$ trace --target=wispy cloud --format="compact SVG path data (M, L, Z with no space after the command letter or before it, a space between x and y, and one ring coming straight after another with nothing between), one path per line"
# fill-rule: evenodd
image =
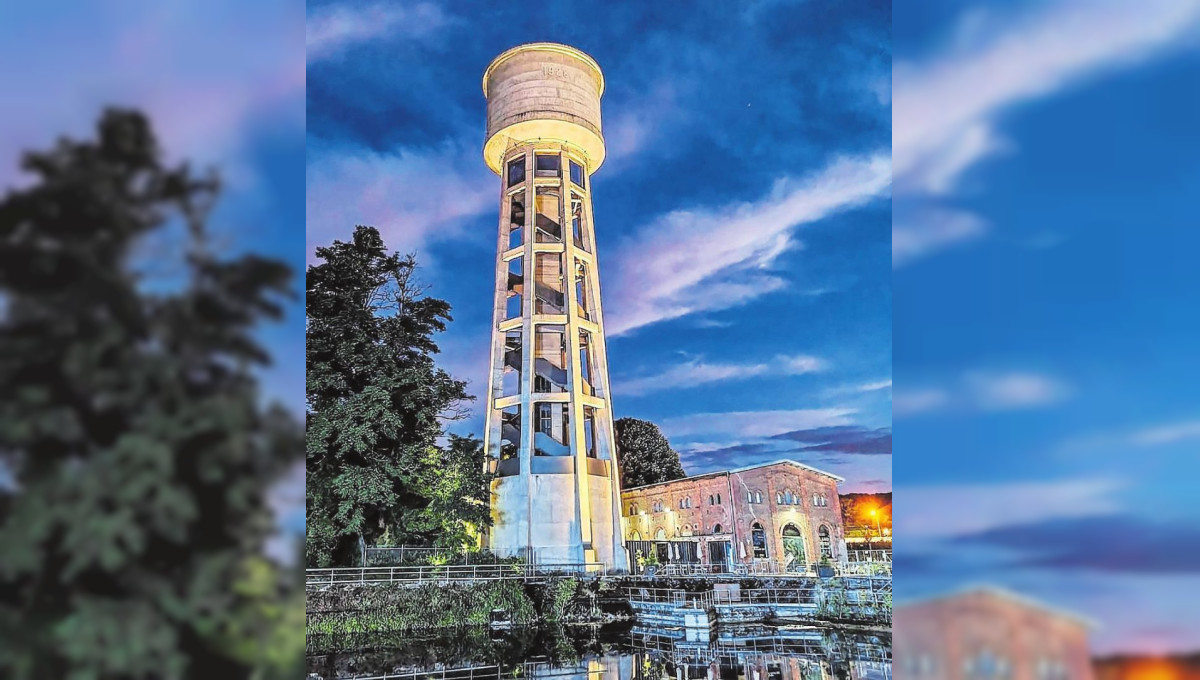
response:
M824 370L828 367L825 361L816 357L804 355L785 356L781 355L770 361L752 364L710 363L700 357L671 367L656 374L626 380L614 381L613 393L625 395L642 395L665 390L688 388L719 382L742 380L766 375L783 376L801 375Z
M647 325L692 314L735 307L787 286L787 282L769 269L781 254L800 245L794 238L794 228L865 203L886 193L890 184L890 162L887 154L865 157L842 157L810 177L780 180L769 196L756 203L742 203L707 209L680 209L663 216L624 244L617 253L615 274L609 279L608 334L618 336Z
M402 151L396 154L381 154L367 149L310 151L306 179L306 211L308 255L312 259L314 249L350 232L356 224L377 226L392 250L402 252L421 251L428 240L455 236L460 225L466 220L495 208L495 178L479 160L477 150L450 144L431 151Z
M971 373L966 376L965 381L970 394L979 407L989 410L1005 410L1035 407L1053 404L1061 401L1069 395L1070 391L1064 383L1050 377L1028 372L1014 372L1010 373Z
M898 219L894 222L892 237L892 255L893 267L900 267L931 253L943 250L956 244L981 237L987 230L982 219L973 214L961 210L939 209L920 210L915 216Z
M306 46L307 62L311 63L336 55L350 45L388 37L401 36L420 38L431 34L450 21L439 5L428 2L407 3L401 2L380 3L354 4L350 3L319 7L308 15L306 23Z
M744 438L755 437L766 437L796 430L847 425L851 424L851 416L857 412L849 408L826 408L822 409L808 409L714 413L702 413L665 419L661 427L668 436L681 438L699 435L727 435Z
M1192 420L1151 427L1135 432L1130 438L1131 442L1138 445L1149 446L1170 444L1193 439L1200 439L1200 420Z
M991 372L987 371L975 371L967 373L953 385L924 387L898 391L893 398L893 416L902 417L946 409L985 411L1006 411L1051 406L1071 397L1071 389L1067 384L1056 378L1028 371Z
M903 500L904 508L895 518L897 533L917 539L947 539L979 534L1004 527L1055 520L1104 516L1122 511L1115 494L1123 487L1120 483L1109 479L1069 479L1049 482L1038 481L989 484L955 484L899 487L895 493Z
M992 15L977 11L966 14L961 37L950 48L920 62L895 63L893 85L893 152L897 203L913 196L935 198L954 191L965 171L1010 145L995 132L997 117L1017 105L1046 96L1105 71L1141 60L1179 44L1181 40L1193 34L1200 16L1200 1L1161 0L1133 3L1118 0L1100 0L1086 3L1062 1L1032 11L1016 20L997 26ZM893 262L898 265L911 260L914 254L925 254L980 233L961 217L938 228L927 225L924 240L918 231L901 234L909 249ZM900 229L914 230L920 227L905 223ZM920 249L911 247L917 241L925 243Z

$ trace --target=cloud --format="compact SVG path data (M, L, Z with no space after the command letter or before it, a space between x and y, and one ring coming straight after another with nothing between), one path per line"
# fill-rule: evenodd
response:
M702 413L665 419L661 427L668 436L681 438L703 434L724 434L742 437L766 437L799 429L848 425L855 410L847 408L827 408L823 409L811 409L710 413Z
M975 403L981 408L989 410L1005 410L1027 408L1053 404L1061 401L1069 395L1068 388L1060 382L1048 377L1032 373L1017 372L1000 374L973 373L966 377L966 383Z
M893 393L893 416L897 418L921 413L938 409L945 405L949 400L949 394L944 390L936 388L924 388L926 389L903 390Z
M966 539L970 541L1022 551L1026 556L1021 563L1025 566L1139 573L1185 573L1200 574L1200 527L1193 522L1180 520L1154 520L1126 515L1104 515L1100 516L1056 518L1048 521L996 527Z
M446 144L430 151L403 150L395 154L381 154L367 149L310 151L306 181L306 211L308 256L311 260L315 247L329 244L336 238L345 238L357 224L377 226L392 251L409 252L423 249L427 241L453 237L463 222L495 208L495 177L479 160L477 149L453 144Z
M1001 150L1013 148L995 132L998 118L1017 105L1043 97L1108 70L1140 61L1174 46L1194 33L1200 13L1200 1L1156 0L1134 3L1118 0L1100 0L1086 3L1063 1L1041 5L1017 19L998 26L995 13L966 12L956 41L947 49L918 62L896 62L893 71L893 154L896 206L902 210L907 201L936 199L956 191L965 172ZM896 222L894 265L898 266L983 233L981 221L960 211Z
M1027 371L992 372L976 371L965 374L957 384L952 386L917 388L897 392L893 398L893 416L898 418L932 412L950 408L961 411L1007 411L1050 406L1061 402L1071 396L1071 390L1066 384L1054 378Z
M1138 445L1148 446L1169 444L1192 439L1200 439L1200 420L1192 420L1148 428L1134 433L1130 438L1131 443Z
M255 178L245 155L257 127L268 117L275 129L303 130L305 73L301 63L301 13L274 2L243 8L232 21L228 12L209 3L157 3L141 12L117 11L100 4L75 8L72 21L66 21L50 7L29 7L0 42L0 62L23 66L7 69L4 78L4 135L0 137L0 189L27 184L31 177L17 174L16 158L26 149L47 147L61 135L90 138L101 110L107 106L135 107L150 117L169 161L187 160L200 167L219 165L227 185L238 191L246 190ZM47 44L54 44L53 53L32 61L27 54L44 53Z
M337 4L318 8L308 15L306 22L306 57L309 64L335 55L351 45L398 35L413 38L421 38L433 33L448 23L449 19L439 5L427 2L407 3L390 2L359 5Z
M871 429L858 426L839 426L803 429L774 435L770 439L794 441L803 444L800 451L828 451L855 454L892 454L892 434L890 428Z
M816 173L800 180L779 180L770 195L757 203L741 203L712 208L680 209L663 216L624 243L617 252L615 273L608 278L607 325L609 336L620 336L643 326L696 313L737 307L789 284L769 269L785 251L801 247L794 239L794 229L885 195L890 184L890 162L886 153L867 157L840 157Z
M614 381L614 394L637 396L665 390L688 388L718 382L741 380L765 375L782 376L800 375L825 370L828 366L822 359L805 355L785 356L781 355L768 362L753 364L733 364L709 363L700 358L673 366L659 373L638 378Z
M1098 0L1090 3L1058 2L1018 19L985 38L977 30L973 39L920 63L897 63L894 72L893 110L894 114L893 147L897 194L913 189L936 194L948 190L958 175L997 147L989 127L996 116L1016 104L1049 94L1104 70L1136 61L1172 45L1187 35L1200 15L1200 3L1192 1L1159 0L1131 3L1120 0ZM981 15L972 13L969 18L976 22Z
M919 211L917 215L894 221L892 238L892 260L894 268L903 266L932 253L940 251L954 245L981 237L986 231L986 225L982 219L966 211L935 208Z
M1123 486L1111 479L1069 479L1050 482L975 483L900 487L894 492L902 501L904 510L895 516L897 533L916 539L948 539L980 534L1001 528L1055 520L1106 516L1122 510L1113 495Z

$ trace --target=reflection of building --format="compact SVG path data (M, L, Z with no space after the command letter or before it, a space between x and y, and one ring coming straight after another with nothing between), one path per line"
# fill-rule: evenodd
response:
M1014 680L1091 680L1093 676L1087 637L1091 624L1083 619L999 589L985 587L896 606L893 616L893 636L896 680L1003 678Z
M577 49L548 42L518 46L501 54L487 67L483 83L487 104L486 164L502 178L489 399L485 443L490 469L495 470L489 548L502 555L522 555L540 562L599 562L623 568L626 562L619 525L619 497L590 197L590 175L603 163L605 151L600 125L600 100L605 82L596 61Z
M663 561L722 566L765 560L796 571L825 557L837 562L845 559L845 547L837 485L844 479L794 461L785 460L723 472L710 473L622 491L625 538L631 552L655 550Z

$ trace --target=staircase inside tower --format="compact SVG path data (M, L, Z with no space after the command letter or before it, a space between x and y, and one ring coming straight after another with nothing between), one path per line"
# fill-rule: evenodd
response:
M539 393L557 393L566 392L568 388L566 336L564 326L540 326L536 333L534 365L534 380L533 391Z
M562 242L563 236L562 221L561 196L558 189L539 187L535 196L535 227L537 231L536 242Z
M565 297L562 255L558 253L536 253L535 283L535 296L536 306L535 313L541 314L560 315L565 314Z

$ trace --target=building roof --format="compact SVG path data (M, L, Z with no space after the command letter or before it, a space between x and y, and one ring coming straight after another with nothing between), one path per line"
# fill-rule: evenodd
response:
M737 468L725 471L719 471L689 476L682 478L665 482L622 489L621 492L648 489L655 487L675 484L680 482L697 480L742 472L784 464L799 468L829 477L840 483L846 479L828 472L793 460L782 459L775 461Z
M896 603L895 609L900 610L908 607L954 600L976 595L983 595L1017 604L1026 608L1039 610L1056 617L1069 620L1088 628L1095 629L1101 627L1095 620L995 585L989 584L980 584L967 586L957 590L937 595L906 599Z

